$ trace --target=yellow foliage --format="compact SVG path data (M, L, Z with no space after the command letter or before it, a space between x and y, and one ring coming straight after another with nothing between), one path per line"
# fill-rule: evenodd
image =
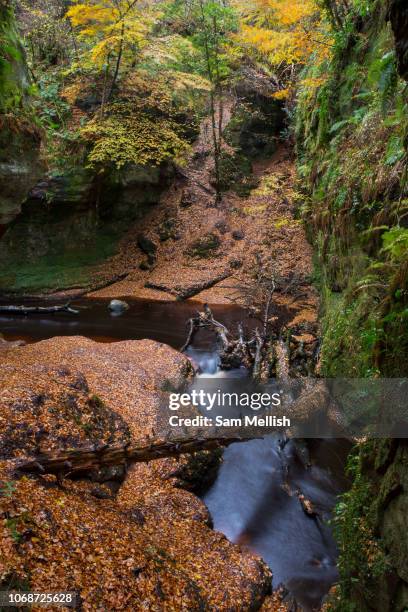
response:
M69 104L73 105L77 99L79 95L83 89L83 85L82 82L75 82L63 88L61 92L61 97L66 100Z
M280 100L284 100L285 99L289 96L290 92L291 91L287 88L285 88L278 91L273 94L273 98Z
M143 166L150 165L158 166L167 161L183 162L189 150L189 145L183 137L179 125L170 118L162 117L150 117L146 114L135 112L134 108L123 105L116 105L110 109L109 115L103 119L96 117L81 130L81 134L91 147L88 158L90 168L106 167L112 165L119 169L128 164L134 164Z
M109 57L125 51L129 47L133 46L140 49L147 43L147 36L153 23L153 19L157 14L157 9L151 8L138 8L138 3L134 3L129 9L129 3L124 0L107 0L102 3L95 0L77 1L67 10L67 16L78 33L79 38L83 40L89 47L91 61L98 66L104 65Z
M274 70L280 70L284 74L283 81L287 82L292 74L284 71L286 67L301 65L307 61L313 52L319 60L330 56L331 46L330 30L328 24L324 22L316 0L253 0L249 1L241 0L234 0L235 5L239 12L241 19L241 30L235 39L247 51L252 51L259 59L266 60ZM278 91L276 97L284 98L290 93L286 90Z

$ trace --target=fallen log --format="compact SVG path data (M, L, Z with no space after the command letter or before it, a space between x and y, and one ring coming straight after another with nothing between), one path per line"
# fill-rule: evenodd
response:
M148 441L144 440L139 443L118 446L104 445L100 447L82 448L74 449L61 452L39 455L31 459L18 462L16 466L18 473L51 474L67 477L79 472L88 472L109 466L126 465L133 463L143 462L147 463L151 461L171 457L177 457L187 454L192 454L197 452L215 450L226 447L236 442L242 441L242 437L225 437L219 436L211 438L188 438Z
M249 439L240 428L231 430L227 436L215 431L205 433L196 429L195 436L161 439L145 439L138 442L117 446L108 444L38 455L29 459L16 460L15 467L17 474L30 473L39 475L44 474L55 474L59 479L80 473L84 474L97 471L104 467L117 466L127 466L133 463L144 463L165 458L174 458L203 451L212 451L224 448L234 443L244 442ZM303 388L297 398L282 407L282 412L276 411L277 415L281 414L289 417L295 426L299 426L318 416L326 415L329 424L336 426L337 437L347 437L347 423L342 423L342 416L337 410L337 405L324 381L316 379L303 379ZM267 434L264 427L251 431L251 438L263 438Z
M71 307L69 303L68 304L56 306L47 306L43 307L35 306L28 306L20 305L22 306L10 305L0 305L0 313L15 314L25 315L36 314L53 314L60 313L79 314L79 311Z
M167 293L176 297L178 301L183 301L191 298L205 290L212 288L220 282L231 276L231 271L225 271L211 279L197 282L197 283L191 286L184 287L178 286L170 287L163 283L149 281L144 284L145 288L151 289Z

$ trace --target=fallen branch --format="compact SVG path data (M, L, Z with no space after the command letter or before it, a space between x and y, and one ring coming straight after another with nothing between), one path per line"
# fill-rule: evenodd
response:
M53 314L60 313L79 314L79 311L70 307L70 303L59 306L36 307L38 306L31 307L22 305L22 306L9 305L5 306L0 306L0 313L15 314L23 315L38 314Z
M185 345L181 348L181 352L184 352L190 345L194 337L198 330L204 328L213 330L215 332L221 343L224 351L230 351L234 343L231 343L228 339L228 330L223 324L215 320L211 310L209 306L205 303L203 312L198 312L196 317L191 318L189 321L189 332Z
M171 457L177 457L202 451L215 450L226 447L233 443L242 441L241 437L220 437L210 438L158 440L149 442L144 440L138 444L121 446L115 446L105 445L100 447L74 449L61 452L40 455L30 460L22 461L16 465L18 472L41 474L51 474L69 476L79 472L88 472L108 466L126 465L131 463L146 462Z
M211 288L220 282L231 276L231 271L225 271L212 279L199 282L193 286L185 287L176 286L174 287L169 287L163 283L149 281L144 284L145 288L151 289L167 293L176 297L178 301L183 301L195 296L205 290Z

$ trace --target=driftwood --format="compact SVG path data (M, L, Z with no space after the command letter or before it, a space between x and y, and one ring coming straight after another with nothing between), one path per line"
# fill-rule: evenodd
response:
M188 321L189 329L187 340L180 350L182 353L187 350L193 340L195 335L199 329L210 329L214 331L221 344L223 351L226 352L231 350L233 343L228 338L228 331L225 325L214 319L214 316L208 304L204 304L204 312L198 312L196 317L194 317ZM241 328L241 342L243 342L242 337L243 332Z
M139 443L119 446L104 445L100 447L81 448L41 455L29 460L24 460L16 465L18 472L41 474L53 474L67 477L79 472L88 472L109 466L126 465L131 463L144 462L170 457L177 457L202 451L214 450L226 447L233 443L242 441L242 437L225 437L220 436L211 438L158 440L149 442L145 440Z
M203 312L198 312L196 317L189 319L189 329L186 342L180 350L183 352L190 346L197 332L201 329L208 329L213 331L216 335L219 341L221 349L220 356L221 367L225 369L236 368L242 365L253 371L253 378L257 380L261 375L265 358L265 349L267 338L265 334L256 329L254 335L250 339L246 340L244 336L244 331L241 323L238 327L238 338L232 338L228 329L221 323L215 319L211 310L205 303Z
M69 303L68 304L56 306L48 306L44 307L34 306L30 306L0 305L0 313L15 314L23 315L38 314L53 314L60 313L79 314L79 311L71 307Z
M183 301L193 297L203 291L211 288L232 275L229 270L225 270L225 271L216 276L211 279L197 282L196 284L184 288L179 286L171 287L168 286L163 283L149 281L144 284L145 288L151 289L169 294L175 296L179 301Z

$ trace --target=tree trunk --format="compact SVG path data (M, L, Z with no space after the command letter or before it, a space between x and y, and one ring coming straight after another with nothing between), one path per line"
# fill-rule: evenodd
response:
M44 474L54 474L67 477L79 472L90 472L104 467L156 460L169 457L177 457L202 451L216 450L236 442L242 441L242 437L223 437L221 435L216 437L192 439L156 440L151 442L143 441L138 444L119 446L105 445L99 448L82 448L41 455L29 460L23 460L16 465L18 472Z
M121 34L121 38L119 50L114 74L109 94L107 100L109 102L113 94L117 79L119 75L120 65L122 60L124 40L125 26L124 22L122 23Z

